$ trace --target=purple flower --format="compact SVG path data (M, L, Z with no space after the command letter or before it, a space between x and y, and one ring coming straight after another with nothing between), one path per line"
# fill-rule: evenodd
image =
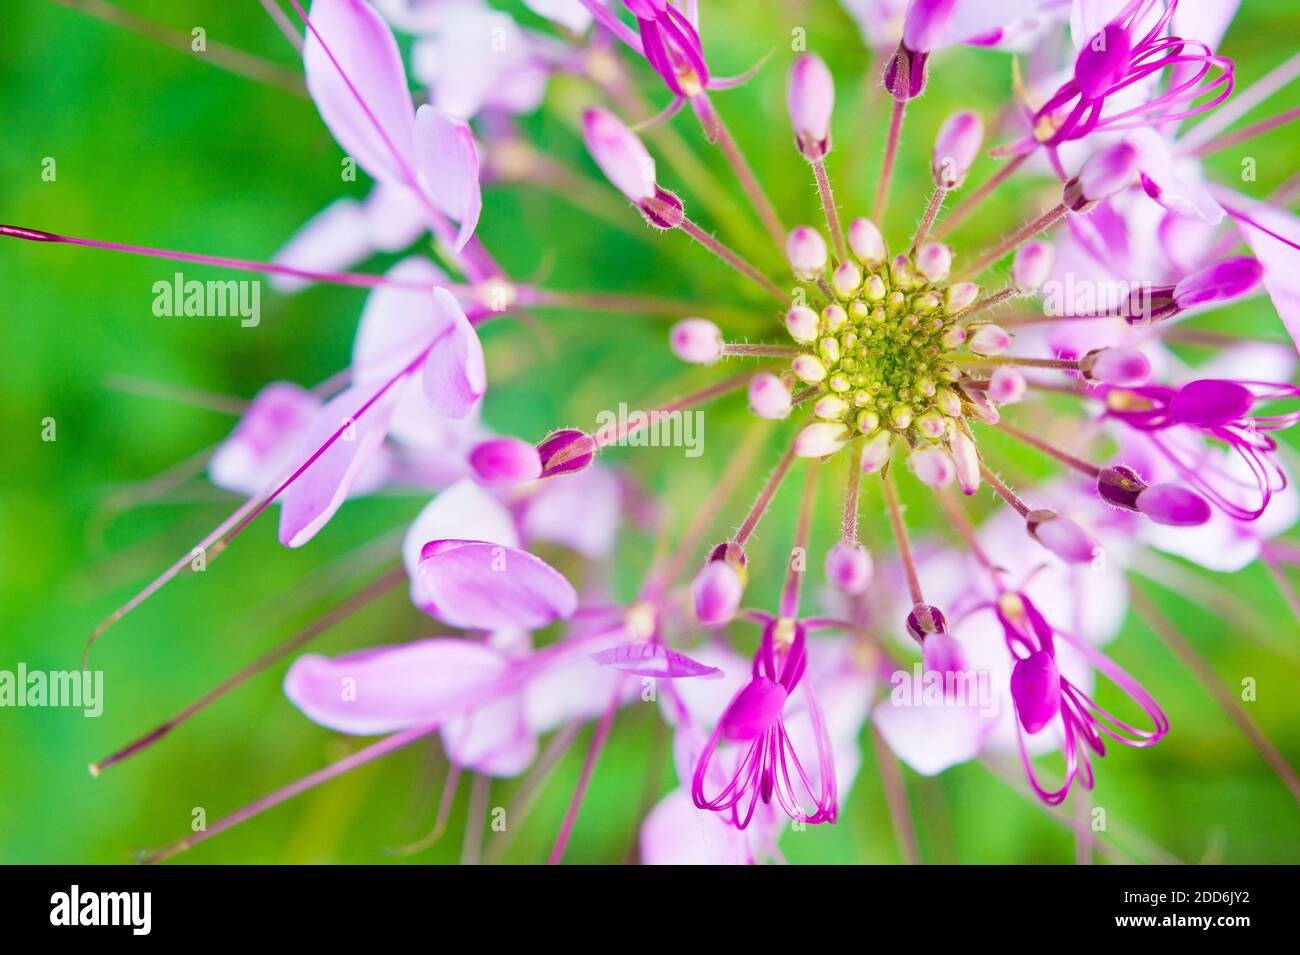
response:
M996 602L995 613L1004 631L1007 648L1015 660L1010 686L1018 722L1020 754L1031 787L1049 806L1063 802L1076 779L1085 788L1093 788L1093 774L1090 754L1105 756L1104 736L1128 746L1145 747L1158 743L1168 731L1169 723L1159 705L1132 677L1096 650L1055 630L1026 596L1015 591L1005 591ZM1100 707L1084 690L1061 675L1056 660L1056 641L1058 637L1080 651L1097 670L1109 678L1144 711L1153 724L1151 731L1130 726ZM1023 738L1041 733L1049 725L1057 725L1063 735L1062 751L1065 759L1065 779L1059 789L1047 791L1039 782Z
M787 703L802 681L807 665L805 627L793 620L768 618L754 662L751 679L733 698L704 747L692 777L692 797L696 808L727 814L738 829L748 827L760 799L766 806L774 800L789 817L810 823L834 822L837 814L836 787L829 737L817 702L806 685L803 690L816 734L816 762L806 768L793 744L783 719ZM724 739L741 750L735 769L722 787L712 792L711 769Z

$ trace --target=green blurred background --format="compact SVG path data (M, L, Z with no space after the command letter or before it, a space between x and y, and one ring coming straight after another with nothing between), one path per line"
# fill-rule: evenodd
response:
M271 378L314 384L346 365L363 292L323 286L286 298L263 288L262 325L245 330L233 319L155 318L151 285L176 271L170 264L87 249L0 242L5 338L3 421L8 438L0 472L0 669L73 669L95 624L232 510L237 500L194 481L145 506L117 508L125 490L217 442L234 424L230 415L130 392L123 377L246 399ZM361 745L308 723L279 693L283 664L245 685L151 750L92 779L85 766L152 727L379 572L357 549L409 521L424 498L393 494L349 503L309 547L290 552L276 545L274 518L260 520L203 574L184 576L107 634L90 659L105 674L106 712L94 720L76 710L0 709L0 862L120 862L189 833L192 810L202 806L209 821ZM241 78L53 2L7 3L0 55L0 221L97 238L266 260L301 222L343 191L362 196L365 183L339 183L339 152L307 99ZM1141 858L1288 863L1300 858L1300 818L1291 795L1201 686L1134 615L1110 651L1162 702L1174 729L1153 751L1118 750L1099 763L1096 799ZM588 180L593 201L625 216L622 229L532 187L489 188L480 235L513 276L560 288L670 294L731 311L732 328L756 337L768 315L682 236L650 234L599 179L572 130L587 87L565 78L552 83L544 110L524 122L532 140ZM840 91L831 172L845 213L865 214L878 167L886 106L859 78L876 73L851 22L833 2L774 4L705 2L705 46L716 73L737 73L774 48L777 54L753 83L715 99L788 222L820 220L806 166L793 149L783 106L790 28L799 25L836 73ZM546 312L546 340L514 322L488 328L488 424L530 439L624 401L641 408L712 378L684 372L664 347L667 319ZM428 831L446 767L435 747L414 747L299 798L180 857L185 862L372 862ZM1261 567L1212 582L1249 606L1253 637L1197 602L1203 591L1151 591L1230 690L1252 676L1260 689L1248 711L1292 763L1300 762L1300 649L1296 624ZM903 770L926 862L1070 862L1073 835L976 763L928 780ZM663 734L650 707L622 712L579 820L568 861L630 860L646 802L674 785ZM1011 88L1008 59L984 51L944 52L926 97L909 112L893 203L895 228L910 226L927 192L929 147L940 121L955 108L980 108L989 118ZM872 744L864 738L865 765L836 825L784 840L792 861L898 862ZM610 454L660 495L678 528L721 470L747 416L733 403L709 410L704 457L620 449ZM296 69L294 54L257 2L134 1L120 5L185 33L200 25L211 42L225 42ZM1247 0L1224 45L1245 84L1289 56L1300 15L1283 4ZM323 635L312 648L330 654L437 632L397 592ZM514 862L545 859L580 766L583 734L504 857ZM1283 130L1215 157L1213 166L1232 177L1246 152L1258 158L1259 181L1241 188L1260 197L1300 166L1300 141ZM1027 215L1048 193L1009 189L956 238L968 253ZM1201 323L1283 339L1275 314L1259 301ZM615 572L627 597L652 549L644 535L624 535ZM460 857L464 786L444 841L407 861L453 861ZM779 550L793 529L794 492L781 495L760 545ZM673 126L721 183L731 183L686 113ZM879 550L889 545L875 486L863 499L864 534ZM815 554L830 545L839 505L828 481L813 539ZM1049 473L1035 458L998 446L998 463L1022 481ZM776 561L761 562L750 595L774 593ZM681 194L706 225L721 225L686 185ZM496 782L491 805L508 805L515 782ZM57 420L57 442L41 441L43 418ZM641 69L642 88L658 104L663 93ZM44 158L56 159L56 181L41 179ZM187 277L215 277L215 271L185 267ZM926 522L919 494L910 519ZM666 161L661 180L679 187ZM972 182L993 167L981 159Z

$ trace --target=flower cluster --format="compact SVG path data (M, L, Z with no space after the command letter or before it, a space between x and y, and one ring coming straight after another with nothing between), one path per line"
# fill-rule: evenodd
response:
M640 842L643 861L750 861L778 857L787 822L834 824L857 770L863 726L916 771L929 775L1003 747L1019 753L1032 791L1053 806L1092 782L1106 739L1145 748L1171 728L1154 697L1098 648L1117 633L1129 600L1123 570L1145 544L1219 568L1230 538L1249 561L1297 516L1275 434L1300 420L1290 349L1261 361L1256 342L1229 340L1211 366L1189 369L1170 348L1190 317L1264 291L1293 336L1300 336L1300 230L1283 205L1245 198L1207 180L1196 162L1222 141L1203 131L1232 106L1233 62L1214 52L1231 16L1186 16L1190 0L854 3L889 100L874 207L844 225L832 184L836 77L820 56L802 51L787 65L788 128L761 145L797 149L817 190L825 223L789 227L748 164L712 94L766 78L763 66L730 80L714 75L696 2L541 0L527 4L558 27L543 36L484 6L290 0L303 25L306 86L333 138L376 182L368 200L339 199L300 229L271 263L189 258L271 273L288 293L310 281L371 285L346 376L311 391L280 381L260 392L212 461L210 479L249 500L198 546L217 552L275 503L285 547L307 545L348 499L398 481L434 492L403 537L401 568L361 595L365 603L399 581L444 634L334 657L299 656L284 679L287 698L316 724L379 741L158 854L164 859L309 787L435 733L452 763L446 805L464 773L505 779L544 767L543 738L562 751L594 720L590 749L550 858L564 857L600 754L623 707L650 694L673 733L679 787L647 813ZM506 177L563 191L572 181L521 135L513 117L539 108L549 76L576 75L591 93L580 127L593 163L675 255L684 237L735 273L737 306L771 315L766 341L747 341L676 305L544 288L508 276L478 236L483 181ZM479 415L488 384L480 326L523 311L573 307L670 314L669 348L687 364L743 369L619 425L515 435L492 432ZM638 488L601 459L603 451L675 414L742 394L754 419L684 530L643 568L635 594L582 591L534 550L554 545L597 567L608 563L623 520L638 521ZM965 110L942 122L913 218L888 214L905 118L942 71L947 47L1021 50L1068 27L1074 53L1019 77L999 170L945 212L985 150L986 118ZM698 223L639 132L660 128L685 105L726 162L769 243L759 264ZM1002 227L988 247L964 248L951 236L1011 177L1053 177L1050 206ZM802 612L815 506L833 464L846 475L819 613ZM637 58L670 96L666 110L637 127L599 104L600 94L626 92ZM787 480L802 471L803 490L790 554L757 550L753 538ZM1029 447L1066 477L1018 491L998 470L997 441ZM1071 277L1144 283L1113 302L1051 309L1049 289ZM880 488L895 548L872 554L859 531L866 479ZM451 275L417 250L381 276L347 270L377 250L405 250L427 232ZM168 257L188 255L3 226L5 236ZM749 507L734 506L770 433L784 449ZM773 613L745 605L758 565L785 570ZM416 109L392 25L417 36L413 64L431 99ZM1151 726L1135 727L1096 703L1095 681L1106 679ZM987 486L1004 507L977 526L965 500ZM176 721L94 765L101 771L176 729ZM106 622L114 623L184 568L182 559ZM924 507L903 508L897 471L916 477ZM507 55L471 55L494 30L508 30ZM1047 782L1041 757L1058 751L1062 778ZM724 540L706 538L720 515L736 523ZM897 693L914 654L917 693ZM916 538L918 509L939 532Z

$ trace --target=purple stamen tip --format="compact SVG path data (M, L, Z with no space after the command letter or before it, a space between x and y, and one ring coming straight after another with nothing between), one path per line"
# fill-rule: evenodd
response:
M1075 68L1075 79L1079 86L1082 96L1089 100L1098 98L1123 79L1129 67L1131 52L1131 41L1127 30L1117 23L1111 23L1092 37L1077 57Z
M1145 489L1136 496L1136 508L1156 523L1179 527L1203 525L1210 520L1212 513L1210 505L1201 495L1190 489L1174 484L1161 484Z
M932 635L947 632L947 623L944 614L936 607L923 603L918 603L913 606L906 619L906 625L908 632L916 641L924 646L925 641Z
M1020 721L1026 732L1032 735L1044 728L1059 713L1061 697L1060 676L1054 657L1046 650L1037 650L1025 658L1018 660L1013 669L1010 682L1010 690Z
M1174 287L1173 298L1179 309L1186 309L1203 304L1234 299L1251 291L1262 280L1264 268L1255 258L1244 256L1221 261L1187 276Z
M595 451L595 443L592 437L577 429L561 429L548 436L536 447L541 463L541 477L548 477L558 474L571 473L583 470L592 463Z
M1049 510L1033 510L1026 517L1026 526L1029 534L1043 546L1068 563L1088 563L1095 559L1101 548L1088 532L1076 522Z
M737 696L723 716L721 722L723 736L728 740L739 741L754 739L764 734L782 714L789 693L781 683L760 676L754 678Z
M1170 400L1169 413L1176 423L1199 426L1211 427L1239 420L1247 414L1255 402L1255 396L1248 388L1236 382L1220 379L1202 379L1184 385Z

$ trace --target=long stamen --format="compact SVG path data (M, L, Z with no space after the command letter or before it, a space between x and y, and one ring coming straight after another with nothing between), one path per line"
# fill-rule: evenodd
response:
M1263 77L1246 88L1238 91L1221 106L1210 112L1205 118L1178 140L1179 151L1195 150L1210 140L1300 76L1300 53L1296 53Z
M621 701L621 692L624 680L620 679L602 717L595 730L586 755L579 779L548 861L548 865L558 865L562 859L595 768L609 735L613 722Z
M780 601L780 612L782 617L796 617L798 612L800 587L803 576L810 530L812 508L815 502L817 481L820 471L819 463L815 458L809 461L798 517L792 555L785 585ZM795 554L801 554L805 559L801 560L794 559Z
M903 861L909 865L919 864L920 860L914 821L912 816L905 786L895 757L873 722L870 733L875 751L886 801L895 835Z
M1146 620L1154 632L1180 661L1198 680L1227 716L1233 721L1290 791L1295 799L1300 803L1300 777L1250 715L1235 694L1229 691L1206 661L1201 657L1172 622L1156 605L1146 592L1135 586L1130 588L1131 599L1138 611Z
M747 357L795 357L803 353L801 349L791 346L757 343L723 343L722 350L722 356Z
M1094 465L1065 451L1054 446L1043 439L1012 425L1003 419L996 426L1024 443L1045 453L1062 463L1083 473L1093 478L1098 478L1101 473L1101 469Z
M755 282L766 292L784 305L788 304L789 296L758 269L740 255L671 206L657 198L647 199L647 204L658 213L667 216L680 217L680 222L676 227L688 236L741 274Z
M399 382L418 369L436 342L436 338L416 355L413 360L391 377L333 432L313 454L282 481L269 492L251 497L211 532L192 550L176 561L142 590L102 621L92 633L83 649L83 670L88 664L88 655L92 646L107 630L190 566L196 551L204 553L208 563L215 559L230 543L241 532L344 435L372 407Z
M298 34L289 18L280 8L276 0L258 0L261 4L277 27L299 54L303 45L303 37Z
M1023 517L1029 514L1030 508L995 474L985 465L981 463L980 468L982 477L1007 504Z
M793 443L785 452L767 481L733 538L733 542L742 546L746 543L760 522L787 473L795 457L795 448Z
M572 746L586 721L582 716L570 721L555 733L520 785L507 810L506 816L511 822L504 833L492 843L486 854L486 861L490 864L499 861L509 848L512 834L520 829L528 818L542 791L559 762Z
M425 291L436 287L431 283L394 279L380 274L325 272L298 268L287 265L245 259L199 254L180 251L66 236L35 229L0 224L0 235L31 241L68 244L169 260L208 265L235 270L287 276L317 282L369 288L383 286ZM441 285L454 293L473 291L464 286Z
M884 157L873 208L872 219L882 232L894 165L899 144L906 105L906 100L894 100L892 107Z
M462 769L460 765L452 763L443 789L433 827L426 835L411 843L386 850L386 854L396 856L407 856L416 854L430 848L440 840L445 831L454 799L457 792Z
M847 456L848 468L848 477L846 482L841 535L842 541L854 543L858 540L858 522L860 506L860 485L862 472L859 465L861 441L856 441Z
M926 606L913 553L891 469L887 465L882 471L882 480L891 526L905 574L913 605Z
M1278 559L1272 549L1270 544L1265 544L1261 549L1261 559L1280 594L1283 598L1295 619L1300 623L1300 595L1287 576L1283 565Z
M831 187L823 158L816 158L811 161L829 232L831 236L836 258L840 262L848 261L847 247Z
M105 769L134 755L158 742L172 731L231 691L280 660L285 658L392 589L405 578L404 568L396 567L346 599L300 631L254 660L150 732L89 767L91 774L96 777Z
M786 231L774 206L762 188L720 115L715 112L719 132L718 143L737 176L774 243L778 251L784 250Z
M936 496L949 522L961 537L966 546L985 569L996 576L1000 572L979 541L974 527L949 487L937 490Z
M1029 152L1014 157L1006 162L997 172L949 212L936 234L937 238L942 238L956 228L976 210L980 204L1011 176L1029 157Z
M391 735L292 783L268 794L210 825L205 829L157 851L142 854L140 863L153 864L165 861L263 812L321 784L406 746L438 730L440 723L434 722L415 726Z
M913 254L919 249L929 235L949 189L942 186L937 186L932 193L921 222L914 236L911 247Z
M974 355L970 356L960 355L949 359L956 365L985 366L993 365L1076 371L1080 369L1081 360L1071 359L1055 359L1032 357L1003 355L983 356Z
M237 416L242 415L251 404L247 400L204 390L121 374L111 373L105 376L104 383L107 388L125 393L179 403L195 408Z
M962 271L962 277L969 278L977 276L1036 234L1048 228L1067 216L1070 210L1066 203L1061 203L1046 212L1024 224L977 258Z
M482 842L488 808L491 785L491 777L476 773L473 777L464 833L461 860L461 865L479 865L482 855Z
M653 425L666 416L674 412L684 410L744 387L754 376L755 372L747 372L729 378L640 415L621 424L595 433L591 436L596 449L620 442L632 434Z
M954 320L965 321L975 316L998 306L1020 294L1016 288L1006 288L992 295L987 296L975 302L966 309L955 316Z
M1231 133L1226 134L1205 143L1192 151L1191 155L1203 157L1245 141L1300 118L1300 107L1296 107L1272 117L1262 120Z
M520 286L518 290L518 304L541 308L554 307L605 312L636 313L671 316L708 314L712 311L720 314L724 312L729 316L735 312L725 306L712 307L707 303L650 296L544 289Z
M200 56L194 48L194 40L190 33L171 28L104 0L53 0L58 3L116 27L122 28L179 52L196 56L198 60L244 78L280 89L303 98L307 98L307 91L299 73L241 49L208 38Z

